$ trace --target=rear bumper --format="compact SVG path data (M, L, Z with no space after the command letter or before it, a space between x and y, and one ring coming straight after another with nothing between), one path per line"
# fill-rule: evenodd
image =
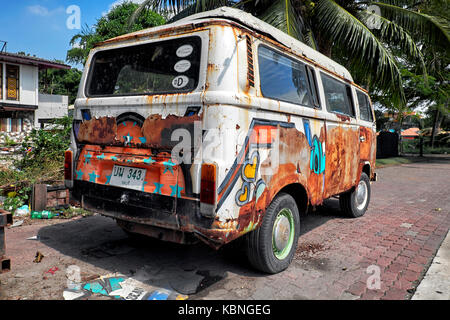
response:
M196 228L203 229L210 229L215 219L205 217L200 214L200 201L194 199L178 198L162 195L125 189L117 187L101 185L83 181L75 180L72 192L73 197L82 203L83 207L87 209L118 220L145 225L185 232L195 232Z

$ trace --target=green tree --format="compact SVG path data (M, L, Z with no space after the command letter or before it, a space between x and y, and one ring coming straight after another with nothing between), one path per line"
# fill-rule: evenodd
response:
M97 20L96 24L91 28L87 25L83 27L82 31L71 39L70 43L73 47L67 53L67 61L72 63L84 65L91 49L93 48L95 44L124 34L164 24L165 20L162 16L154 12L147 10L134 21L131 25L128 22L133 14L138 8L138 5L130 2L126 2L116 6L104 16Z
M81 80L82 72L75 68L67 70L57 69L49 69L41 70L39 76L39 88L41 93L50 94L67 95L69 98L69 104L73 104L76 98L80 81Z
M241 9L254 15L345 65L352 73L356 81L372 90L384 90L396 104L406 103L403 87L403 79L395 52L400 50L423 69L422 73L426 74L425 63L419 45L426 45L432 48L441 47L448 48L450 41L449 24L441 17L422 13L421 8L429 3L448 2L448 0L381 0L375 1L327 0L200 0L145 0L130 20L132 24L143 13L150 9L159 12L163 10L171 10L176 13L171 22L193 13L206 11L223 6L231 6ZM376 5L381 11L380 16L368 10L370 5ZM371 22L375 17L379 23L379 29L374 29Z

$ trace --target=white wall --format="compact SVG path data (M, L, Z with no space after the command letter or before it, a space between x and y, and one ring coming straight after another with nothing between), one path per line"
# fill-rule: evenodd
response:
M34 106L38 105L38 94L39 86L38 82L39 80L38 67L32 66L20 65L12 63L1 62L3 65L3 82L2 80L3 86L2 90L3 92L3 100L0 96L0 101L5 103L12 104L34 105ZM20 101L8 100L6 98L6 65L14 65L19 66L19 84L20 88L19 97Z
M35 126L39 128L39 119L48 119L61 118L68 115L68 96L55 95L39 94L39 99L38 108L35 112Z

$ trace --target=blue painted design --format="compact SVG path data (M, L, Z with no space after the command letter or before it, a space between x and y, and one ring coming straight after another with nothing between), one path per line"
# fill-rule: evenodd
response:
M175 197L176 197L180 198L181 196L181 190L185 189L180 187L181 186L176 185L175 186L171 186L169 187L173 190L172 191L170 196Z
M130 143L133 139L133 135L132 137L129 133L125 136L123 136L123 137L125 141L125 142Z
M101 154L103 155L97 156L97 160L98 159L102 160L106 158L104 154L105 153Z
M133 125L134 128L137 124L137 122L134 122Z
M146 191L144 189L146 184L147 186L148 182L144 181L143 184L141 192L142 191Z
M152 159L152 157L147 158L149 159L144 159L143 162L147 164L152 164L156 162L156 161Z
M310 170L315 172L317 174L322 174L325 170L325 164L326 160L325 158L325 154L322 149L322 144L319 139L315 134L313 138L312 137L309 120L304 118L303 121L305 131L305 135L311 148L310 163Z
M320 174L324 172L325 168L325 155L322 150L322 144L319 139L315 136L314 136L312 149L311 152L310 165L310 169L316 173L316 174Z
M84 174L82 170L78 170L76 171L75 171L77 176L77 180L82 180L83 176L83 174Z
M126 126L126 122L124 122L126 121L122 122L122 124L125 128Z
M110 179L111 181L112 173L111 175L107 175L106 178L107 178L106 185L110 184Z
M303 119L304 129L307 140L310 147L312 147L312 143L311 134L310 124L308 119Z
M153 193L157 194L161 194L161 189L163 186L163 184L158 183L154 183L156 187L156 188Z
M140 142L143 144L145 144L147 141L145 137L139 137Z
M147 300L167 300L169 296L169 293L156 290L149 296Z
M96 179L100 177L100 176L95 173L95 169L90 175L89 173L89 182L91 182L96 183Z
M168 161L163 163L163 164L165 167L165 169L163 173L164 174L168 171L170 171L174 176L174 173L173 166L177 165L170 160Z
M116 155L112 157L111 156L111 160L116 161L118 161L118 159Z
M85 156L85 164L89 164L91 159L92 159L93 156L88 152Z

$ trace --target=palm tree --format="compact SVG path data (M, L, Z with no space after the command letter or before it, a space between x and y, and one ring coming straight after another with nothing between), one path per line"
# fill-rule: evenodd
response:
M440 46L447 50L450 42L450 30L448 22L439 17L431 16L420 12L420 7L431 1L449 1L445 0L381 0L375 1L353 0L144 0L130 20L137 18L143 10L149 9L159 12L173 11L174 16L169 22L175 21L191 14L210 10L223 6L234 7L248 12L341 63L349 69L357 81L371 90L381 90L388 94L398 103L405 103L402 78L398 62L399 57L402 56L420 65L425 76L426 69L420 46ZM375 5L377 10L370 10Z

